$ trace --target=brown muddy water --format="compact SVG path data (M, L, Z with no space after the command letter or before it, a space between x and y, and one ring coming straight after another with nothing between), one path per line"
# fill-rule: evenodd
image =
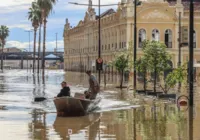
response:
M106 81L107 86L105 89L102 75L102 90L100 95L102 99L98 109L86 116L80 117L66 117L68 118L57 117L55 111L55 107L51 99L43 102L33 102L34 97L41 96L52 98L59 92L61 81L66 80L71 87L72 95L76 92L82 92L87 89L87 77L84 73L66 72L55 70L47 70L44 85L41 77L36 75L34 76L25 70L7 70L3 73L0 73L0 140L200 140L200 117L198 113L200 113L200 107L198 104L200 97L198 93L198 84L196 84L195 91L195 104L194 111L191 115L185 106L180 112L175 103L168 101L157 100L151 97L137 95L135 99L133 96L133 91L127 91L127 89L119 90L115 88L118 80L117 76L106 75L107 83ZM189 120L189 116L193 118L193 126ZM187 94L186 90L183 90L181 94Z

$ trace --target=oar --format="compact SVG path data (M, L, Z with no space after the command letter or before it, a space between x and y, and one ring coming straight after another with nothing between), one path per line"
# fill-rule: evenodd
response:
M35 97L34 100L36 102L44 101L47 100L51 100L55 98L51 98L39 97Z

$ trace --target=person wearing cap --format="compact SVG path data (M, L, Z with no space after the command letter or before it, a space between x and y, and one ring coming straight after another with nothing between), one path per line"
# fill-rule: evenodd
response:
M60 92L57 96L57 97L70 96L70 89L68 85L67 87L67 84L64 80L61 84L62 88Z
M97 95L97 94L100 90L100 87L98 82L96 78L93 74L92 75L90 70L87 70L86 73L89 77L89 88L87 92L86 96L90 96L88 98L91 100L95 99Z

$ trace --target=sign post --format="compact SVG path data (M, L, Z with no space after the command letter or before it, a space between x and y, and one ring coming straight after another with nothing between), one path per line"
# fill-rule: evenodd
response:
M97 60L96 58L96 70L100 70L99 71L103 70L103 59L102 58L98 58Z

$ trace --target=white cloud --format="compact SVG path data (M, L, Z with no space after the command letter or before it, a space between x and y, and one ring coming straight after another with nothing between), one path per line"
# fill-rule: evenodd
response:
M12 41L7 41L6 46L6 48L15 47L19 48L20 49L25 49L29 51L29 42ZM46 44L46 50L49 51L53 51L54 49L55 47L56 49L56 41L47 41ZM64 49L64 45L63 40L58 40L57 43L57 48L62 50L63 47ZM33 41L31 41L30 44L31 48L30 48L32 52L33 48ZM36 49L38 48L38 44L36 44ZM42 47L42 42L41 44L41 49Z
M10 13L24 10L28 10L29 6L30 6L32 1L35 1L33 0L4 0L4 1L0 3L0 14L5 13Z
M12 24L14 25L8 25L8 26L10 29L14 28L18 28L26 30L28 30L32 29L32 26L29 24Z
M0 7L14 6L28 4L30 3L35 0L6 0L0 3Z

